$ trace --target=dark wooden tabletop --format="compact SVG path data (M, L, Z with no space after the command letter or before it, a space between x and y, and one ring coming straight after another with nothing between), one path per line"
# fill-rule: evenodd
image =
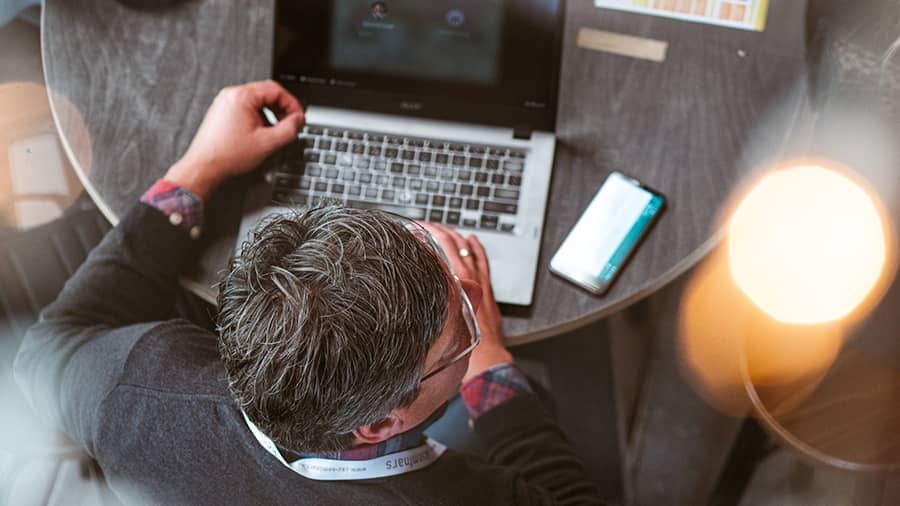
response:
M764 33L745 31L595 8L590 0L568 1L558 118L558 146L533 306L503 308L509 343L516 344L552 336L603 317L649 295L694 265L717 241L717 213L731 190L755 169L779 152L789 120L769 121L765 129L758 126L767 117L790 118L797 79L805 69L803 27L805 1L772 0ZM52 106L65 148L93 198L114 223L186 148L215 94L223 86L270 77L274 1L195 0L182 2L143 2L148 4L172 3L169 7L136 8L108 0L47 0L43 20L43 57ZM638 179L668 196L668 209L607 296L595 297L557 278L548 271L548 261L608 174L617 170ZM207 298L214 299L216 279L232 252L241 210L240 184L232 183L218 193L208 212L207 252L187 284ZM661 64L576 47L576 34L582 26L668 42L667 58ZM751 140L770 148L747 153Z

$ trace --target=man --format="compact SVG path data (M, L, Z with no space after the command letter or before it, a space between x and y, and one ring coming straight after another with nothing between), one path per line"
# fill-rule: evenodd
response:
M204 202L222 180L250 171L281 146L293 141L304 120L298 101L273 81L224 89L215 100L188 151L104 239L27 336L16 361L16 377L38 411L52 419L99 461L113 490L129 501L169 504L333 504L579 504L599 502L596 491L556 425L547 417L502 343L501 317L490 290L487 258L479 242L437 225L422 226L391 215L327 206L268 221L247 244L219 288L218 335L173 316L178 276L195 260ZM448 450L421 434L457 393L461 392L476 432L487 444L486 460ZM258 112L265 106L278 112L280 123L266 128Z

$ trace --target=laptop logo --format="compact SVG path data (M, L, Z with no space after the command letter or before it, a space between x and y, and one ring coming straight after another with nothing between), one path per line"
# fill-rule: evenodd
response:
M407 111L419 111L423 109L423 103L419 102L411 101L400 101L400 109Z

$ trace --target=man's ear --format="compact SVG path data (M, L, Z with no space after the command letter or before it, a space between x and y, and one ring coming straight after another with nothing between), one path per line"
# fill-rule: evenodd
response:
M375 444L386 440L404 431L405 424L401 418L397 416L393 410L388 416L372 424L359 427L352 432L356 438L356 444Z

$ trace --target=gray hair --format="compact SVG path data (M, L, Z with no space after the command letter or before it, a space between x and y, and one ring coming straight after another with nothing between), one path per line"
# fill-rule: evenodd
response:
M395 408L409 405L417 396L426 354L442 330L448 314L450 280L439 258L392 216L378 211L360 211L330 204L292 215L272 217L258 227L237 258L220 286L218 305L219 347L232 392L250 419L280 446L301 452L337 451L352 446L354 429L382 420Z

